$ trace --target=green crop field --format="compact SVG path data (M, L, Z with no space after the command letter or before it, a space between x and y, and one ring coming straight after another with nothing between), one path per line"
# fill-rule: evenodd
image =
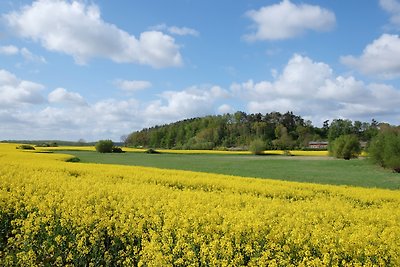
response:
M203 172L225 174L249 177L266 178L282 180L326 184L384 188L391 189L400 189L400 175L378 167L372 164L367 160L362 158L348 161L335 159L328 157L307 157L297 156L293 157L277 156L228 155L190 154L156 154L134 153L130 152L121 154L103 154L91 151L60 151L57 153L64 153L73 155L79 158L82 163L97 163L127 165L143 166L172 169L187 170Z

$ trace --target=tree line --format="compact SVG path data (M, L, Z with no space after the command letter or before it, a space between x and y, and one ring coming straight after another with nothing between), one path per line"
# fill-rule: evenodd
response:
M345 119L326 120L321 127L312 126L312 122L290 112L282 113L279 112L247 114L241 111L231 114L217 115L188 119L169 124L147 128L131 133L123 138L126 146L138 147L176 149L247 149L251 142L255 140L261 140L265 145L265 149L280 149L284 150L295 149L307 149L310 141L327 141L331 142L342 135L354 135L359 141L368 142L377 135L381 124L374 120L370 122L353 121Z

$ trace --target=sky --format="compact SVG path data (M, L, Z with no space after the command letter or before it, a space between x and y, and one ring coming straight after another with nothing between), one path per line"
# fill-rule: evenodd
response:
M105 138L119 141L122 136L143 128L164 124L188 118L237 112L256 113L284 112L291 111L318 126L325 120L342 119L385 122L400 125L400 0L240 0L172 0L121 0L117 1L99 0L13 0L0 1L0 140L20 139L39 140L79 140L94 141Z

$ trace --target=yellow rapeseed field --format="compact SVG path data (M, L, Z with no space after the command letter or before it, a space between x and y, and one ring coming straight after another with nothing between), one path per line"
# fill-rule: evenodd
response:
M70 156L17 150L13 144L0 144L0 266L341 266L400 266L400 191L309 184L236 177L231 176L140 167L93 164L69 163L64 161Z
M157 151L163 153L186 154L215 154L238 155L249 155L252 153L249 151L234 151L212 150L187 150L165 149L157 149ZM41 151L66 151L70 150L71 151L75 150L80 151L95 151L95 146L59 146L57 147L41 147L35 148ZM295 156L328 156L328 151L310 151L292 150L288 152ZM285 151L281 150L266 150L262 153L266 154L277 155L284 155ZM138 148L132 148L122 147L123 151L130 152L144 152L148 149ZM362 156L366 156L363 153Z

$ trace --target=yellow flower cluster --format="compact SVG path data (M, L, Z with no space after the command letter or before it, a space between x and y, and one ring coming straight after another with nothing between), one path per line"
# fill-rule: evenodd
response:
M400 191L333 186L266 180L211 174L140 167L94 164L66 163L67 155L39 153L16 150L14 145L0 143L0 266L400 266Z

